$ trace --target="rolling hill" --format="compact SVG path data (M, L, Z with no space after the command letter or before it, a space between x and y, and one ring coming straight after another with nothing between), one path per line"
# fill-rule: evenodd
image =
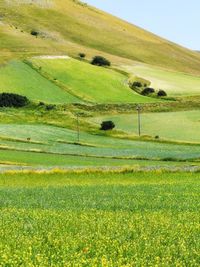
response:
M155 65L171 69L196 74L200 74L200 57L199 53L189 50L163 39L144 30L99 10L77 1L71 0L56 0L48 1L40 0L34 1L24 0L16 1L0 0L0 38L1 36L0 51L3 59L20 56L21 57L27 57L27 55L44 54L56 54L65 52L73 56L82 51L86 52L88 57L97 53L101 53L111 58L113 63L126 62L132 60ZM33 30L38 32L38 38L30 34Z

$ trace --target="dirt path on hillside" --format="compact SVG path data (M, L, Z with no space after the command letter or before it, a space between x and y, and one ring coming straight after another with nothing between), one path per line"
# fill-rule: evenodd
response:
M70 59L70 57L66 55L61 56L59 55L55 56L57 55L45 55L41 56L38 56L33 58L46 59Z

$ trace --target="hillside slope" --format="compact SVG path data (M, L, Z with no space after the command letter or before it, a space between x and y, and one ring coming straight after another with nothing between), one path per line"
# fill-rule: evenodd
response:
M64 51L70 55L74 55L81 51L85 51L90 57L99 51L120 57L177 70L195 74L200 74L200 55L196 52L181 47L175 44L165 40L148 32L108 14L74 0L36 0L38 1L24 0L18 1L0 0L0 23L0 35L1 39L0 50L1 54L7 56L11 54L15 55L19 52L25 56L30 53L43 54L44 52L53 54ZM29 33L33 30L37 30L40 34L37 39Z

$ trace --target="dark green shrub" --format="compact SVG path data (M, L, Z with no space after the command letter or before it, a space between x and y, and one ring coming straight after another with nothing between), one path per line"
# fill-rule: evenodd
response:
M137 81L135 81L134 83L133 81L132 87L137 87L141 88L142 87L142 83Z
M3 93L1 94L0 95L0 107L21 107L26 106L29 102L29 101L25 96L17 95L19 94L7 93Z
M159 90L157 94L158 97L163 97L167 96L167 93L163 90Z
M43 102L39 102L39 106L44 106L46 104Z
M86 54L84 53L79 53L79 57L82 59L86 57Z
M110 130L111 130L115 128L115 124L111 121L104 121L101 123L101 127L100 130L105 130L103 131Z
M32 35L37 37L39 34L40 33L34 30L32 30L31 32L31 36Z
M142 95L146 96L150 94L155 93L155 89L153 88L148 87L144 89L143 90L141 93Z
M46 110L49 111L55 109L56 105L48 104L50 105L46 105Z
M105 58L101 56L96 56L92 59L91 63L92 65L103 66L110 66L111 65L110 61Z

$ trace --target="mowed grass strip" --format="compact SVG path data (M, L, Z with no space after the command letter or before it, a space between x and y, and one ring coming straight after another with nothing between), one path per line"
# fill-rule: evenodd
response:
M46 103L56 103L54 104L64 103L81 102L78 99L60 88L53 83L43 77L37 72L24 63L19 61L13 61L8 64L0 68L0 93L4 92L15 93L26 96L33 101L43 101Z
M76 95L84 100L93 102L98 103L139 103L154 102L157 100L146 97L139 95L129 88L127 84L127 80L128 78L124 75L107 68L100 67L94 66L90 64L76 60L72 59L47 59L35 58L30 61L39 68L43 68L41 70L60 82Z
M200 195L199 184L200 178L198 173L164 173L152 172L144 173L130 173L118 174L114 173L50 174L0 174L0 201L1 205L0 238L0 260L3 265L37 265L46 267L50 265L63 266L124 266L160 265L167 266L199 266L199 199Z
M34 169L43 170L50 168L65 168L69 169L88 168L95 169L95 167L100 167L106 170L115 167L112 169L119 168L131 168L136 169L144 167L148 170L156 168L175 168L186 169L200 166L200 163L196 162L176 162L145 160L140 160L109 158L87 156L71 155L65 155L46 153L42 153L26 151L9 150L5 150L0 149L0 170L18 170L33 167Z

